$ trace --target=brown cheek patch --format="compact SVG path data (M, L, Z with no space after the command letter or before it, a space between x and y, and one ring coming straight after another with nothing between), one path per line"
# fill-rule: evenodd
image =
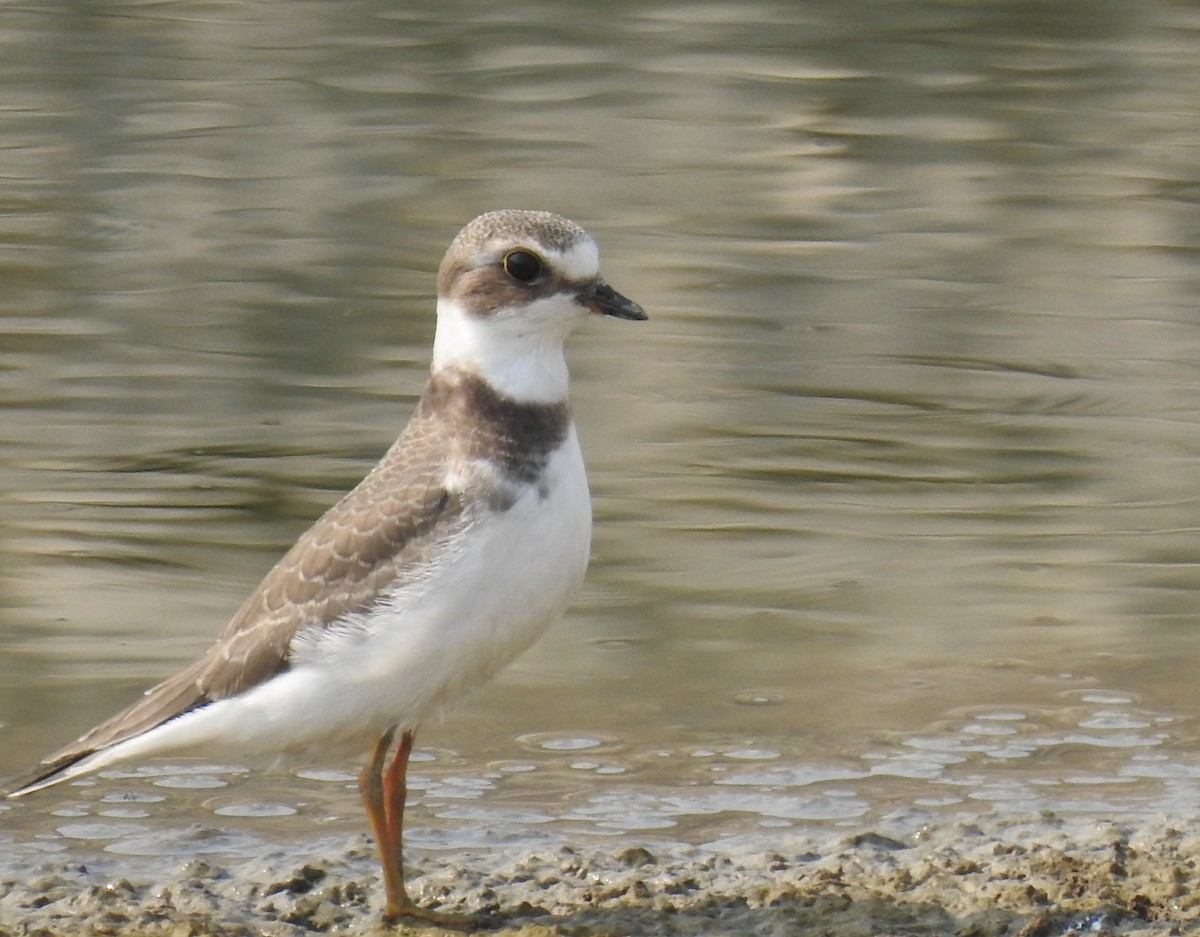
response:
M520 304L526 304L567 291L578 292L586 284L554 276L547 276L532 283L521 283L513 279L497 264L470 270L456 266L450 267L446 272L445 283L439 283L439 295L449 298L470 314L482 318L494 315L498 310Z

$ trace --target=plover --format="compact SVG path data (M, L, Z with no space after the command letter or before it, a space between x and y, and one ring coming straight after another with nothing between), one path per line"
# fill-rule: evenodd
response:
M304 533L242 605L217 640L200 659L16 780L7 796L16 797L113 765L186 750L238 757L269 752L322 753L353 748L368 755L358 785L381 858L388 919L413 918L453 926L471 922L417 906L407 891L401 861L407 767L416 729L443 706L479 687L532 643L564 610L583 578L590 550L591 506L584 465L569 407L563 340L590 312L630 320L645 320L643 308L609 287L599 274L597 244L579 225L550 212L506 210L481 214L458 232L440 265L432 372L405 430L369 474Z

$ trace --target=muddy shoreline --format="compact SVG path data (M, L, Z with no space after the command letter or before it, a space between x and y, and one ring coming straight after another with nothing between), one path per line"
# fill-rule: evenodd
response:
M904 830L864 829L853 833L762 831L704 847L649 842L549 849L444 850L412 856L410 875L414 893L424 903L488 918L488 933L508 935L659 935L805 934L862 937L915 934L1041 937L1060 935L1167 935L1191 933L1200 927L1200 825L1165 822L1132 824L1041 815L1025 819L995 817L930 823ZM0 881L0 934L24 937L67 935L286 937L315 933L362 935L407 933L411 929L382 924L377 862L365 836L270 848L249 861L197 858L154 865L96 852L90 863L62 853L16 870L23 847L9 842Z

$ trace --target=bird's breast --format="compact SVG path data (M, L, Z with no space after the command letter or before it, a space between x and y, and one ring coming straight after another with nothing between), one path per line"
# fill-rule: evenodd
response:
M438 557L419 579L387 594L368 612L355 615L324 630L324 638L308 648L303 662L348 680L347 692L372 713L371 722L417 724L444 705L477 689L537 639L565 610L582 581L590 552L591 506L581 452L573 428L550 456L536 479L510 483L503 497L479 497L473 501L472 518L438 549Z

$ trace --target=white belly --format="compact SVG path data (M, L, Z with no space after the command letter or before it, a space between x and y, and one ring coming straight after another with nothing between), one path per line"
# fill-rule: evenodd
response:
M458 555L424 585L415 603L403 592L376 614L377 636L366 650L355 683L368 686L381 703L378 726L415 725L441 707L478 689L536 640L563 613L582 582L590 553L591 509L581 453L573 431L547 467L543 497L537 486L528 486L508 509L491 515L463 536Z
M582 458L573 426L563 445L551 457L540 486L527 486L506 510L487 513L456 542L452 555L425 577L419 587L400 591L352 626L305 647L289 670L238 696L213 703L85 760L77 768L90 771L111 763L201 746L206 752L257 753L365 750L390 726L414 727L443 707L480 687L525 649L561 615L583 579L590 551L591 507Z

